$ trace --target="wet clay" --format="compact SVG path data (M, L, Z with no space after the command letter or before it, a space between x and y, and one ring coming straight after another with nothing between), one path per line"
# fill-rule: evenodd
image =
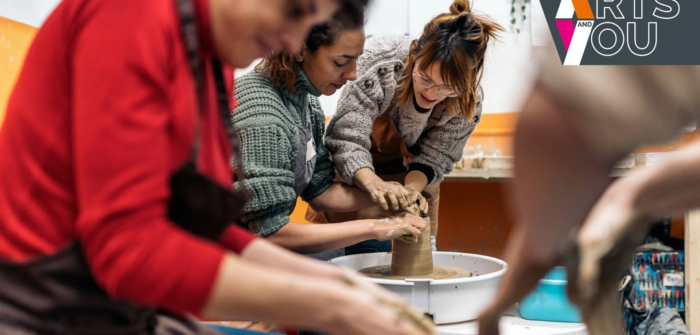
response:
M434 265L433 268L433 272L427 275L408 276L396 276L391 274L391 265L386 265L382 266L367 267L358 271L372 278L390 279L401 280L408 278L421 278L444 279L462 278L467 277L473 277L472 273L462 269L454 267Z
M393 243L392 261L391 265L377 266L370 267L359 270L359 272L373 278L392 279L402 280L406 278L421 278L446 279L470 277L474 274L459 268L447 266L434 266L430 241L430 218L423 218L426 222L426 228L421 235L417 237L417 241L408 239L395 239Z
M430 241L430 219L425 217L426 223L426 228L418 238L416 244L401 240L395 240L393 244L393 248L391 268L391 276L408 277L426 276L433 273L433 266L432 253Z

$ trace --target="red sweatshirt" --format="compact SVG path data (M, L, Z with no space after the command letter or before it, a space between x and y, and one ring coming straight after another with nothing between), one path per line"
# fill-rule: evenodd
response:
M181 312L199 313L213 285L224 251L221 246L186 233L167 218L170 176L188 159L196 116L194 83L185 55L178 16L173 0L64 0L40 29L27 55L23 69L7 107L7 115L0 134L0 258L21 262L56 253L75 240L79 240L97 282L113 297ZM210 68L207 73L207 95L201 123L201 146L198 167L201 173L227 187L232 186L228 144L218 113L213 78ZM236 252L242 251L254 237L233 224L222 236L221 244ZM207 0L196 0L205 54L212 51Z

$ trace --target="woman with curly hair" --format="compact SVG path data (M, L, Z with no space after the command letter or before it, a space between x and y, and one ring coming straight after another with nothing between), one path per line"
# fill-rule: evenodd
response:
M335 224L311 225L289 222L299 196L317 211L353 211L373 206L374 202L368 194L358 188L334 182L335 172L328 150L323 141L325 118L318 99L320 95L331 95L350 81L355 80L357 59L362 54L365 39L364 30L334 20L313 28L301 52L296 54L282 52L269 56L252 72L237 79L235 90L239 104L232 117L240 142L243 169L237 171L239 179L235 187L247 190L252 194L252 199L244 209L241 221L257 234L286 248L322 259L328 259L342 255L344 247L370 239L388 240L407 235L420 235L425 226L425 221L416 216L408 215L392 220L357 220Z

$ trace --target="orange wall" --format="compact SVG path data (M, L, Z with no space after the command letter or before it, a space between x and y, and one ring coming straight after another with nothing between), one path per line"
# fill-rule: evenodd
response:
M7 102L20 70L27 51L38 29L0 16L0 127L6 111Z
M454 251L479 254L497 257L501 257L505 246L506 239L514 223L509 213L506 199L508 184L503 182L454 182L442 182L441 189L439 215L439 224L437 242L439 249L443 251ZM513 155L512 143L518 112L498 114L483 114L481 122L466 144L472 146L481 145L482 150L498 149L505 155Z
M440 251L454 251L479 254L496 257L502 257L506 239L512 228L514 223L509 211L506 199L508 184L500 182L446 182L441 185L439 216L439 224L437 242Z
M473 182L453 182L442 182L441 187L437 244L440 250L473 253L497 257L501 257L505 246L506 239L512 228L514 222L508 210L507 199L508 183L483 181ZM518 112L498 114L483 114L481 122L466 144L472 146L481 145L483 150L498 149L505 155L513 155L512 146L514 131L517 120Z
M482 119L467 143L468 146L474 146L481 145L482 149L486 150L493 149L499 149L505 155L513 155L512 145L514 132L516 125L518 112L510 112L512 113L488 114L482 115Z

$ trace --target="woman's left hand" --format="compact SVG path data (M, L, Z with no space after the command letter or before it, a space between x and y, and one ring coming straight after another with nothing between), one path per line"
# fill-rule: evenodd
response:
M417 203L420 211L423 215L428 215L428 206L427 201L423 195L418 191L412 187L408 186L403 186L408 192L408 198L409 206L414 205L412 204ZM400 185L400 183L396 183Z
M369 193L373 201L377 202L385 210L391 210L397 211L400 209L406 209L413 203L409 202L410 192L403 187L400 183L390 182L386 182L377 177L370 182L364 185L364 189Z

